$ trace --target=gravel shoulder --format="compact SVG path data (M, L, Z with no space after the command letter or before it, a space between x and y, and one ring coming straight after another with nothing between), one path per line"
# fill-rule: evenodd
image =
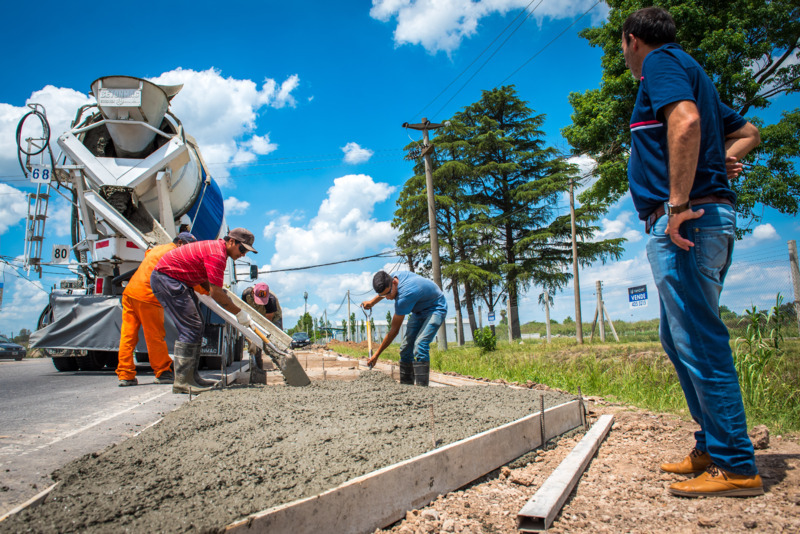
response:
M765 495L752 498L714 498L686 499L671 496L666 489L669 484L685 477L659 472L660 462L681 460L694 444L692 434L698 427L669 414L655 414L594 399L590 403L591 415L613 414L616 418L613 427L548 532L555 533L594 533L713 532L728 533L745 532L800 533L800 438L796 436L772 436L768 448L756 451L756 461L766 488ZM383 531L399 534L453 532L466 534L516 532L516 515L582 437L582 433L562 439L552 450L535 452L459 491L442 496L428 507L407 513L406 519Z

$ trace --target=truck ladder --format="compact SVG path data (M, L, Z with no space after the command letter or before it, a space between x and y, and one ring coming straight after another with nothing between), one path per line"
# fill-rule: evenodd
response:
M40 278L42 277L42 270L41 266L42 256L42 250L47 212L49 204L51 183L37 185L36 193L29 193L24 258L24 267L28 272L32 269L38 273Z

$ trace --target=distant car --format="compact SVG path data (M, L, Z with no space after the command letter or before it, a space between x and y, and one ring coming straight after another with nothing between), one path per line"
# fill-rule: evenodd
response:
M11 341L4 336L0 336L0 359L12 359L19 361L25 357L26 353L26 349L22 346Z
M291 348L297 348L305 346L311 344L311 340L306 332L296 332L292 336Z

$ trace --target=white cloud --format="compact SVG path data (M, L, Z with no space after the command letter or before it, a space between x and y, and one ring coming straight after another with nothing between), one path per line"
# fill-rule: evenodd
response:
M27 216L28 208L28 202L25 193L6 184L0 182L0 202L4 206L0 213L0 235L4 234L10 227L18 223Z
M297 267L351 258L365 251L393 245L396 234L389 221L379 221L371 217L376 203L385 201L396 189L384 183L377 183L369 176L360 174L343 176L334 180L334 185L328 189L328 196L322 203L316 216L304 227L291 226L291 217L278 217L264 228L265 237L275 236L275 253L271 262L273 268Z
M169 85L183 83L184 87L171 103L171 111L182 120L187 132L197 139L206 161L212 168L212 174L221 185L227 185L230 165L253 162L258 155L267 154L277 149L277 144L271 142L269 135L259 136L254 133L259 112L264 108L294 107L297 103L291 93L298 87L299 79L297 75L292 75L279 86L275 80L265 79L260 88L253 81L225 77L216 69L197 71L179 68L149 80L155 83Z
M612 220L604 217L601 222L601 230L594 235L595 241L622 237L626 239L628 243L632 243L640 241L643 237L642 232L629 226L633 213L629 211L624 211L618 215L616 219Z
M240 200L235 197L229 197L223 201L226 215L242 215L246 212L250 205L250 203L246 201Z
M521 10L530 4L529 0L373 0L370 17L387 23L394 17L398 23L393 34L396 47L405 44L420 44L431 54L441 51L449 53L458 48L462 40L474 36L478 31L479 22L484 18L494 14L504 15L509 12ZM570 18L583 13L596 2L590 0L544 0L536 9L530 17L540 23L545 18ZM596 21L606 17L609 8L603 3L592 11L592 20Z
M37 319L49 301L48 292L44 290L43 284L40 280L32 281L25 280L15 274L10 273L11 267L2 266L5 284L2 309L0 309L0 331L7 333L12 331L17 332L22 328L26 328L35 331Z
M340 149L345 153L344 160L345 162L351 164L356 164L368 161L374 153L374 151L362 147L358 144L354 142L350 142Z
M743 239L735 245L737 249L745 249L757 246L767 241L779 240L780 236L772 224L767 223L755 227L752 233L743 238Z

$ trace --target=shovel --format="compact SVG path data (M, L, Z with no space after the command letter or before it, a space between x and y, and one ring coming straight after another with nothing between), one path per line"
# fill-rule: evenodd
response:
M284 352L278 349L274 343L270 342L268 338L261 332L255 323L251 323L250 327L264 343L264 351L281 371L287 384L291 386L303 387L310 384L310 380L292 351Z
M366 310L362 306L362 311L366 318L366 327L368 342L368 363L372 356L372 347L371 324L371 320L372 310L370 309L368 315ZM374 363L372 364L367 363L370 370L374 367Z

